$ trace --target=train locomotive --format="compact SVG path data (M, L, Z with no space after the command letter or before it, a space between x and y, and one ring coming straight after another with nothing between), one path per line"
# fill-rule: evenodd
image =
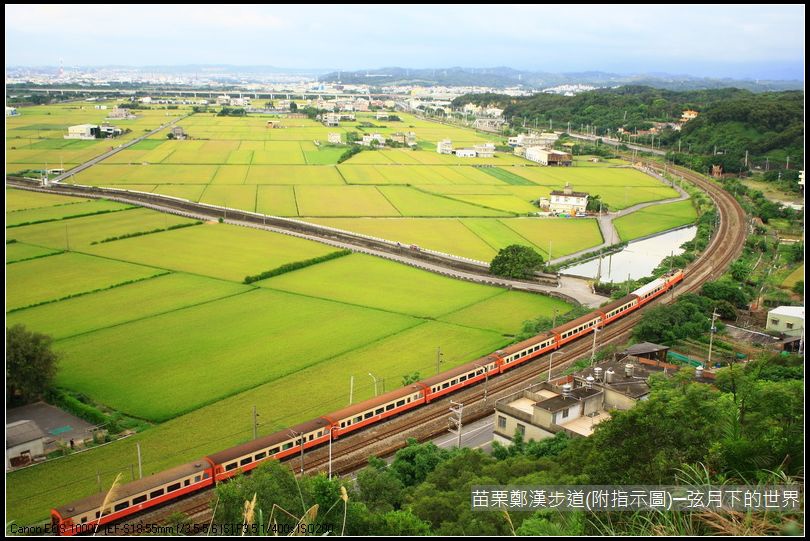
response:
M425 404L466 387L477 384L512 368L551 352L638 309L668 291L684 279L684 272L676 269L624 296L572 321L483 357L412 384L292 427L204 457L198 460L119 486L105 508L101 509L106 496L103 492L51 510L51 528L62 536L94 531L97 524L102 525L205 488L252 469L267 460L285 458L339 438L354 431Z

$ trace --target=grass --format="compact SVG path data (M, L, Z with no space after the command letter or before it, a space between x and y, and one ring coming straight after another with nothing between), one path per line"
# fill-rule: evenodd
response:
M66 253L16 263L6 268L6 311L15 309L103 288L133 280L137 280L160 274L162 270L75 253Z
M245 181L246 184L270 184L303 185L317 184L340 185L344 184L341 176L335 167L323 166L265 165L260 166L252 165L249 170Z
M499 293L501 290L452 279L370 256L355 254L258 282L263 287L287 291L421 317L436 317Z
M501 210L506 212L520 214L528 214L538 212L539 209L530 203L512 195L453 195L452 198L473 204Z
M57 348L64 356L57 380L57 384L82 392L131 415L157 421L162 421L291 373L415 324L410 317L276 291L254 290L243 294L183 309L60 341ZM106 362L99 364L97 359L99 343L104 344ZM147 381L150 385L131 385L134 381ZM94 378L84 377L92 371Z
M438 318L442 321L467 326L494 330L507 334L515 333L520 330L524 321L543 316L552 318L555 308L560 315L567 312L573 307L565 302L556 298L513 291L504 291L476 304Z
M534 183L506 169L500 168L483 168L482 171L510 185L527 185L532 186Z
M804 265L802 264L792 271L784 280L781 285L784 287L791 288L800 280L804 280Z
M334 251L331 247L285 235L248 228L219 224L207 224L200 226L168 231L157 234L127 239L89 247L88 251L105 257L160 267L176 271L181 271L241 282L246 275L251 275L295 261L321 256Z
M57 340L145 318L184 307L199 304L250 290L250 288L229 282L185 274L173 273L119 287L14 312L7 315L8 325L22 323L32 330L47 333Z
M517 218L509 220L502 220L502 223L520 235L539 248L541 253L545 259L549 259L548 249L549 241L551 242L551 259L601 244L603 240L595 219L543 219Z
M293 186L281 186L259 185L257 193L256 206L256 212L272 215L283 216L298 216L298 210Z
M622 240L627 241L692 223L696 220L697 215L690 199L678 202L656 205L639 210L614 220L614 224Z

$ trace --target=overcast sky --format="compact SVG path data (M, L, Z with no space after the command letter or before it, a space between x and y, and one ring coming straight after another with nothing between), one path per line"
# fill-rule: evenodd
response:
M261 6L198 5L185 6L81 5L6 5L6 66L57 66L62 58L65 66L218 64L275 66L285 68L363 69L390 66L419 68L508 66L520 69L554 72L597 70L624 73L661 72L715 77L804 79L804 6L615 6L574 5L514 6L495 4L448 6L359 6L333 5Z

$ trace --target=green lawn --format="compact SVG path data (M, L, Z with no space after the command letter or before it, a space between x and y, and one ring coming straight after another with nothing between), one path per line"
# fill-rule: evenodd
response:
M626 241L664 231L694 222L698 217L690 199L678 202L650 206L614 220L614 224L622 240Z

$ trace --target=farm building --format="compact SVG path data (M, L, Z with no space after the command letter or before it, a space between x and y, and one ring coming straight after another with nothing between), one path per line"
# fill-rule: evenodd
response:
M8 107L7 105L6 110L6 116L16 116L19 114L17 108L13 107Z
M45 434L33 420L20 420L6 425L6 469L8 470L13 467L25 465L31 462L34 457L44 454L44 442Z
M467 158L474 158L477 154L475 149L471 148L462 148L454 150L454 154L458 157Z
M64 136L65 139L95 139L99 131L99 126L92 124L82 124L68 127L68 135Z
M547 150L542 147L531 147L526 150L526 159L548 166L570 166L572 163L572 158L571 154L565 152L554 150Z
M360 144L364 146L372 146L373 142L376 142L376 146L385 146L385 136L381 134L377 133L367 134L363 135Z
M332 113L325 113L322 117L322 121L326 126L333 127L337 127L339 124L339 115Z
M178 140L182 140L186 138L186 134L181 126L174 126L171 130L174 139Z
M551 191L550 211L558 213L573 214L580 212L585 212L589 194L582 192L574 192L568 182L563 189Z
M389 138L393 141L401 144L413 147L417 145L416 136L415 132L409 132L411 131L403 133L399 132L391 134Z
M437 153L442 154L453 154L452 141L448 139L438 141L437 146Z
M765 330L778 332L788 336L800 336L803 334L804 320L804 306L780 306L768 312L768 316Z
M494 157L495 149L494 143L484 143L473 146L477 157L482 158L490 158Z
M125 108L116 108L118 107L112 109L107 118L110 119L134 119L137 117L131 113L129 109Z
M342 144L342 134L338 132L331 132L329 133L328 134L328 142L332 144Z

